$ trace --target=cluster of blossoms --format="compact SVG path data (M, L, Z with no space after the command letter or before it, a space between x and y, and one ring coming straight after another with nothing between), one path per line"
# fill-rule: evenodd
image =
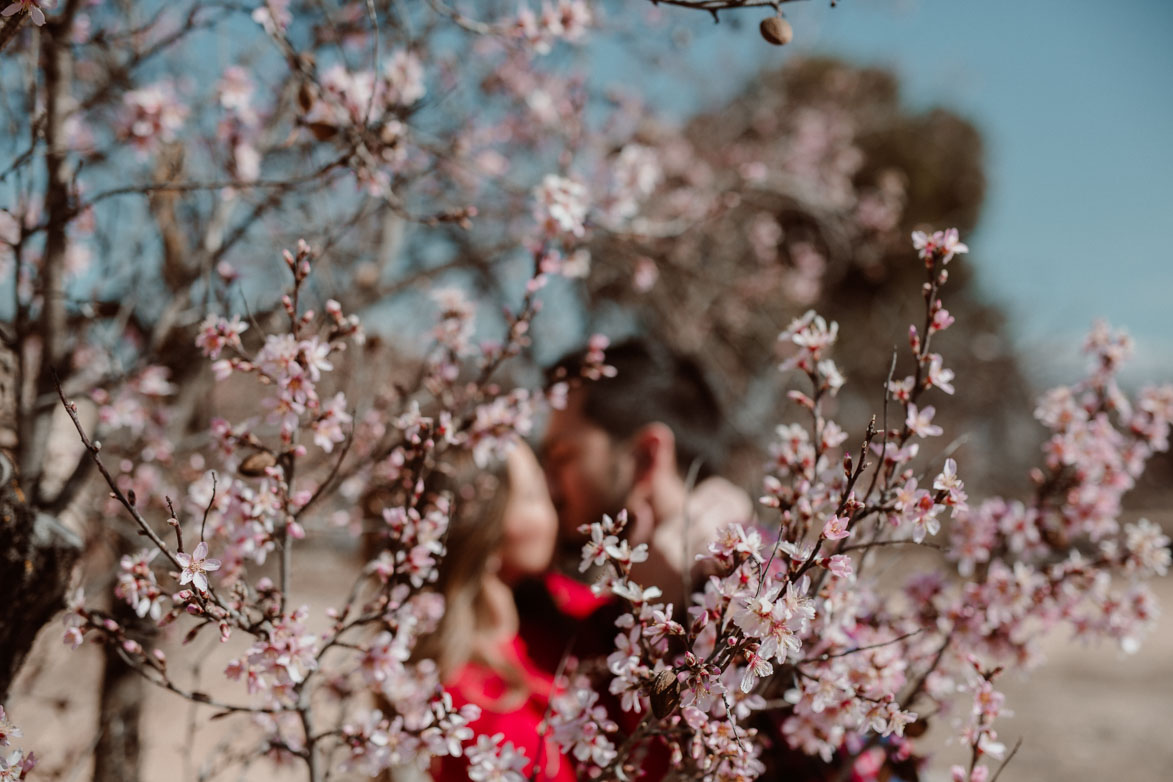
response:
M18 738L22 736L22 731L8 720L4 708L0 705L0 782L17 782L27 777L34 767L37 760L34 753L30 752L26 754L20 749L7 750L13 738Z
M224 114L217 126L217 138L231 153L229 171L235 179L245 183L257 180L260 175L262 155L258 147L263 126L262 117L255 109L253 100L254 86L248 72L240 66L228 66L217 85L217 97Z
M275 702L287 701L296 697L295 686L304 681L307 674L317 668L318 638L306 630L305 622L309 611L303 607L274 621L267 636L253 644L245 657L231 661L224 672L230 679L237 680L244 678L248 692L252 694L262 693Z
M974 698L969 720L961 734L961 738L972 750L971 762L968 768L954 766L951 770L952 779L961 782L985 782L989 775L989 767L977 765L977 760L983 756L1000 759L1005 756L1005 746L997 741L997 731L991 726L998 717L1012 715L1003 707L1004 695L993 687L993 680L1000 670L983 671L975 659L969 659L972 670L969 675L969 687L963 688L972 691Z
M157 550L144 550L134 555L125 555L121 558L117 584L114 591L115 596L125 600L140 618L149 616L154 621L159 621L162 616L164 594L156 579L151 563L159 553Z
M383 518L389 538L394 542L395 550L383 552L374 565L381 580L389 581L395 576L405 577L417 588L435 579L437 573L436 568L445 551L443 540L448 527L448 508L446 504L430 509L422 514L414 507L396 507L383 510Z
M545 54L550 51L554 42L560 40L574 43L582 40L594 20L590 5L584 0L559 0L555 3L543 0L538 13L534 12L528 3L522 3L512 27L512 33L522 40L538 54Z
M122 121L123 135L143 155L153 150L161 142L175 141L188 116L190 110L176 95L174 85L167 82L160 82L127 92L123 98L124 106Z
M184 640L190 641L205 627L217 627L223 643L240 633L252 641L226 668L227 678L244 682L250 703L219 703L185 689L169 675L165 655L140 633L105 612L87 607L79 589L66 616L66 642L75 649L87 637L112 646L150 681L193 699L252 716L264 731L266 752L279 761L324 752L305 731L311 692L325 692L344 703L348 720L330 739L347 749L347 766L375 775L393 766L427 767L431 757L468 754L471 774L482 779L515 779L525 755L506 741L476 739L468 725L479 716L475 705L456 708L441 686L434 660L414 658L417 639L435 630L444 612L444 599L432 589L445 548L451 497L423 495L421 477L452 448L475 455L499 451L525 430L539 397L523 389L507 392L486 381L462 383L455 353L478 354L485 373L519 350L535 308L529 306L511 321L506 342L477 348L463 329L475 312L450 295L439 314L443 351L425 364L426 389L451 404L436 416L422 415L418 400L405 400L399 414L353 422L343 392L323 392L341 349L363 337L358 321L329 300L321 317L300 308L299 297L311 270L312 250L304 244L284 257L294 284L283 300L289 331L266 336L256 349L246 344L247 328L239 317L208 316L194 340L220 380L257 383L268 394L256 397L256 407L282 413L238 422L212 418L210 452L191 456L183 471L193 472L181 510L159 500L171 490L157 473L151 483L129 464L111 494L148 531L144 514L165 505L176 543L124 556L115 593L137 614L163 628L186 616L191 623ZM403 501L383 507L378 550L356 579L347 604L328 612L329 628L314 632L307 609L288 610L290 546L307 534L301 519L331 481L293 467L309 455L300 440L311 435L339 472L347 453L336 445L353 437L360 461L349 481L404 486ZM145 432L130 426L131 410L149 417L174 391L165 374L152 367L126 384L124 402L100 398L99 426L141 442ZM255 573L277 551L279 580ZM160 584L169 577L181 587L171 595ZM185 550L183 540L197 532L197 545ZM179 466L171 454L159 466ZM209 461L218 462L223 472L208 471ZM87 440L96 458L101 450Z
M292 325L290 333L268 335L259 350L250 358L237 357L217 359L212 367L218 380L226 380L235 373L252 373L264 384L273 387L275 394L263 398L262 405L270 411L265 423L279 425L283 442L289 445L307 417L315 444L328 454L346 438L345 429L352 421L344 394L340 392L323 400L318 390L324 374L333 371L332 354L345 350L348 340L361 345L365 339L356 316L344 316L340 304L333 300L326 302L326 334L309 333L317 314L312 310L298 313L296 302L300 287L310 272L311 249L302 242L296 256L286 251L284 258L295 278L294 293L282 299ZM248 328L236 315L230 320L212 314L203 323L195 342L208 358L217 358L226 347L243 352L241 334ZM224 432L225 436L241 440L240 432Z
M636 726L611 723L584 678L554 705L553 736L593 776L606 777L632 762L633 746L647 750L652 734L669 743L675 768L720 779L753 779L764 770L754 739L764 728L759 712L782 711L774 734L793 748L829 762L853 758L855 775L872 779L886 763L917 763L915 741L904 728L944 709L958 692L973 692L973 719L958 727L960 739L974 751L971 765L953 769L955 780L987 780L991 770L979 761L1005 755L993 723L1005 710L990 681L1000 665L1034 664L1040 633L1062 622L1080 636L1118 639L1130 650L1156 615L1155 601L1141 580L1169 569L1169 539L1150 521L1120 525L1121 499L1151 453L1168 447L1170 388L1143 390L1135 406L1124 397L1113 377L1128 343L1099 326L1089 342L1094 368L1087 382L1047 394L1038 417L1056 432L1044 448L1045 466L1033 475L1038 497L1031 505L992 498L972 508L955 459L918 467L919 441L943 435L923 397L934 389L951 394L953 374L931 348L933 336L954 323L939 299L949 261L966 250L954 231L915 235L914 245L926 263L925 325L910 330L913 373L888 385L882 430L869 424L857 453L845 449L846 429L823 415L823 405L844 383L830 355L839 327L810 312L795 321L781 336L792 352L781 366L804 374L811 389L789 395L810 422L782 425L771 449L762 504L778 514L777 525L732 524L710 546L704 571L711 574L683 615L630 578L631 567L648 557L645 546L631 548L623 538L625 516L589 525L581 569L603 568L595 588L627 602L603 679L622 713L646 715ZM961 581L947 580L938 568L910 575L904 590L886 595L865 572L887 545L929 546L957 565ZM952 517L950 542L936 543L944 518ZM583 724L594 709L601 727L584 733ZM1085 541L1099 553L1089 558Z
M554 237L565 235L578 238L584 235L589 202L587 188L579 182L563 177L551 174L546 176L534 192L535 198L535 217L547 235Z
M354 769L374 776L393 766L427 767L431 756L468 755L470 778L519 780L526 758L502 737L472 735L475 708L456 709L442 691L434 662L416 658L416 639L436 626L445 606L433 590L449 518L448 499L425 498L422 487L450 452L467 452L483 466L530 429L537 408L563 402L571 377L542 394L495 387L492 372L527 346L535 294L549 274L584 277L591 269L587 238L724 242L705 220L742 205L756 212L734 222L758 268L734 301L736 319L778 293L804 308L817 297L836 249L784 224L769 202L813 203L837 217L862 258L900 223L905 200L902 171L888 172L869 185L856 123L832 106L776 111L753 100L753 138L768 138L768 150L719 136L702 151L681 132L658 129L638 100L541 67L556 44L581 42L596 22L588 0L527 0L484 25L439 3L411 4L373 39L363 3L345 3L336 14L296 14L289 0L258 0L238 9L263 30L253 73L234 65L204 83L157 81L157 68L115 67L124 46L130 63L185 52L176 46L206 22L194 13L184 22L168 9L131 30L111 15L64 14L54 37L76 44L63 124L29 122L40 135L12 171L48 150L68 150L78 182L64 198L31 198L17 212L0 211L0 271L17 279L18 312L42 312L49 297L36 256L44 226L71 224L65 268L79 270L86 251L75 239L93 223L139 225L88 203L117 204L90 173L126 161L105 146L127 142L139 153L141 191L167 239L201 236L190 249L199 266L239 252L238 240L302 219L326 230L339 255L368 256L372 215L382 248L395 247L406 223L450 229L460 257L526 244L536 271L501 344L476 344L476 312L455 287L432 296L440 311L418 389L379 388L368 409L339 389L345 350L363 343L358 320L331 299L315 314L299 298L314 259L307 245L284 257L295 284L282 303L290 328L271 335L233 315L207 315L194 340L221 384L257 407L212 419L208 449L169 435L166 409L192 375L151 365L114 391L93 391L102 436L125 439L106 509L121 504L156 548L123 554L113 592L139 618L244 642L227 674L245 681L248 701L214 705L259 721L271 756L315 763L341 748ZM831 356L839 328L811 311L783 333L784 369L804 376L810 387L790 392L800 420L777 427L762 493L767 520L730 525L707 551L707 579L679 606L631 576L649 552L626 541L622 516L592 525L585 561L605 572L598 588L625 603L611 655L565 680L549 722L553 739L593 776L629 775L657 742L666 743L674 766L710 779L749 779L770 770L766 742L828 759L908 760L916 749L903 728L936 712L953 693L974 691L975 720L960 731L964 742L993 756L997 705L982 672L1002 663L1034 663L1039 630L1064 624L1080 637L1116 639L1132 649L1157 613L1145 580L1169 567L1169 540L1154 523L1121 523L1121 502L1151 454L1168 448L1173 389L1148 389L1128 400L1113 379L1129 342L1101 327L1088 340L1094 370L1086 382L1045 396L1037 415L1051 432L1029 501L970 501L961 474L966 454L923 458L921 446L945 434L930 394L954 394L957 377L931 343L955 321L940 299L947 264L967 250L952 230L912 236L927 273L925 319L908 330L912 366L887 385L882 419L849 445L851 428L823 414L846 380ZM292 548L306 536L359 528L371 520L380 544L324 630L289 605ZM78 593L65 617L67 644L104 641L157 684L206 703L169 677L163 653L112 613L86 608ZM917 545L941 561L890 595L877 587L875 560ZM224 149L229 185L181 175L172 159L146 160L177 140L188 150ZM633 258L628 287L645 294L673 260L645 246L607 258ZM163 280L177 298L205 285L204 307L238 274L223 260L198 288ZM14 0L1 13L42 23L56 0ZM605 339L594 338L582 378L609 377ZM197 194L263 188L257 203L223 197L207 211ZM0 755L0 779L23 777L30 758ZM496 219L473 236L474 203L492 203ZM342 715L336 730L312 724L323 700ZM220 107L213 123L198 122L185 100ZM337 173L353 178L377 199L334 188ZM27 106L41 105L48 79L31 78ZM390 498L369 514L363 501L384 488ZM353 279L381 296L383 274ZM112 114L117 127L108 140L95 130ZM961 773L980 780L988 769L976 762ZM833 71L820 81L831 91L845 79ZM0 712L0 746L13 733ZM421 258L420 271L430 279L439 267ZM132 246L113 230L108 246ZM585 121L604 102L616 110ZM96 315L94 327L126 322ZM195 215L200 225L166 226Z
M399 107L411 106L426 95L422 66L417 56L407 50L395 50L388 55L380 75L369 71L350 72L341 64L334 65L325 71L321 79L323 92L319 100L315 101L305 117L306 123L319 123L341 128L355 122L364 123L369 118L380 118Z
M625 540L626 515L591 524L582 566L602 569L595 588L625 602L613 651L598 668L571 674L551 700L550 738L592 778L626 774L662 741L675 768L719 779L753 779L768 770L759 739L765 730L797 750L829 761L854 754L870 763L913 757L915 748L903 729L956 692L972 689L981 708L960 734L976 757L998 755L994 722L1000 702L976 666L1032 659L1030 626L1067 621L1080 633L1136 639L1156 611L1140 580L1168 569L1168 539L1148 521L1111 528L1123 492L1149 453L1167 446L1171 394L1148 389L1133 407L1111 377L1123 354L1122 340L1099 331L1091 341L1096 371L1086 384L1047 396L1039 417L1057 431L1035 483L1041 496L1057 496L1058 502L1017 503L991 500L971 509L954 458L931 470L914 466L920 440L942 435L922 397L948 380L931 338L951 323L939 301L945 263L964 247L946 235L927 250L926 325L909 340L915 370L889 386L886 404L902 407L891 429L869 426L857 453L846 450L847 429L821 412L845 381L831 357L839 326L808 312L781 335L791 352L781 369L804 374L810 389L789 395L810 425L783 424L771 449L761 504L777 514L777 526L746 521L728 526L706 552L708 578L680 611L631 576L649 552ZM309 331L314 318L295 303L312 255L305 246L286 257L296 285L285 301L291 332L267 337L250 357L239 319L209 318L196 339L221 376L249 375L276 392L267 406L288 411L269 420L282 444L272 449L256 424L214 423L219 457L236 477L192 483L187 509L204 517L196 549L170 553L180 587L166 613L152 553L125 556L116 592L137 614L167 625L186 612L198 621L188 636L212 624L226 641L233 627L253 636L252 645L225 672L244 683L272 724L270 743L304 755L315 751L294 720L330 649L346 654L350 664L330 666L330 688L337 692L372 692L382 700L377 708L356 710L339 735L352 767L373 775L398 764L426 767L429 757L467 754L474 778L516 779L527 758L499 737L473 736L474 708L455 709L439 685L434 663L413 659L414 642L443 615L443 601L428 589L443 553L449 510L446 497L421 504L416 465L451 446L486 455L527 428L533 400L526 392L465 397L472 406L427 417L413 404L392 423L401 440L373 471L409 487L405 502L383 508L385 547L362 573L367 597L333 612L327 633L309 632L305 610L285 611L285 584L244 581L247 562L260 563L304 534L298 519L317 489L291 485L285 463L305 456L296 435L322 432L322 422L351 425L341 394L325 399L318 391L344 338L362 333L333 303L326 305L327 337ZM955 517L945 559L956 562L965 580L953 585L933 571L911 577L903 593L883 595L863 575L882 544L930 544L946 515ZM438 365L429 375L434 393L455 403L461 386L454 356L471 351L472 309L459 294L441 297ZM114 620L76 604L67 619L69 643L77 645L86 631L118 646L159 680L168 681L164 656L147 650ZM138 381L139 395L163 398L172 390L157 371ZM1078 536L1097 543L1098 559L1056 551ZM594 341L587 376L608 375L602 339ZM205 523L224 568L201 537ZM333 435L318 443L326 453L343 438ZM486 367L510 351L490 348ZM509 329L513 338L524 337L520 316ZM987 773L975 759L967 779ZM361 637L359 631L374 622L383 630Z
M1137 641L1156 613L1144 580L1169 568L1168 539L1149 521L1120 524L1121 501L1152 453L1168 448L1173 390L1148 389L1131 402L1114 380L1129 343L1101 327L1089 341L1094 371L1084 383L1046 395L1036 415L1051 431L1031 502L970 501L955 458L920 459L921 444L945 434L928 394L954 394L956 377L932 342L955 321L941 301L949 263L968 250L953 230L912 236L926 271L924 321L908 328L909 371L887 382L882 413L851 446L849 428L824 413L846 382L832 356L840 328L811 310L781 334L782 372L795 372L807 385L789 392L800 420L778 426L763 481L764 523L747 518L726 528L704 554L707 578L678 606L631 575L649 557L646 545L631 546L624 514L589 525L582 568L601 570L595 589L623 603L612 654L567 675L550 701L549 736L591 778L630 777L645 756L664 748L680 774L723 780L752 780L770 771L767 741L857 768L916 757L906 727L940 711L953 692L973 690L975 718L959 733L976 758L963 778L982 779L981 755L998 756L994 723L1002 703L983 671L1008 662L1034 662L1037 629L1067 623L1077 634ZM476 345L476 311L458 288L437 292L436 350L423 361L421 388L440 408L426 415L408 392L357 418L345 393L330 385L342 351L363 341L359 321L330 299L319 314L301 305L314 254L305 243L283 257L294 284L282 301L289 330L257 337L238 316L208 315L194 340L221 383L257 382L261 417L212 423L214 457L228 477L212 478L204 456L187 466L203 474L188 483L183 514L168 510L177 546L159 543L180 590L165 594L155 552L124 556L115 593L136 612L163 626L189 615L191 637L205 626L248 637L251 645L227 667L253 700L221 706L268 720L268 745L315 763L332 745L345 749L349 767L374 776L395 765L426 768L432 757L467 755L471 779L519 780L528 759L501 736L474 736L475 707L456 708L441 688L434 661L415 659L416 639L435 627L445 607L433 591L449 521L449 498L425 496L426 478L449 451L466 451L483 467L529 429L539 403L559 404L568 386L558 382L544 399L522 388L506 393L485 379L524 348L544 277L588 265L588 257L569 254L593 226L630 227L666 171L649 147L628 142L596 181L549 174L533 189L534 271L519 313L507 313L504 343ZM393 171L406 164L403 117L427 95L420 59L406 48L384 57L378 72L331 66L299 96L300 122L319 140L344 138L361 166ZM386 484L393 499L380 508L379 546L325 632L310 632L307 610L289 610L290 548L306 534L304 517L338 476L349 506L371 485ZM120 649L155 681L176 691L162 655L147 649L114 620L77 602L67 616L67 641L76 647L88 632ZM242 73L226 72L217 89L240 180L258 175L250 84ZM167 376L152 368L121 396L99 396L101 426L149 437L144 410L175 392ZM127 94L127 135L141 146L168 139L185 119L159 86ZM582 3L564 0L518 16L517 34L538 51L557 38L576 40L592 19ZM879 590L872 572L885 547L923 546L957 568L958 581L934 571L914 575L893 595ZM121 486L132 516L161 493L158 476L127 468ZM839 156L838 171L853 170L849 141L819 147L814 116L798 124L810 160ZM342 728L319 735L311 729L315 691L341 700ZM780 227L763 220L754 228L756 253L777 252ZM605 340L594 339L583 376L606 377ZM267 3L259 23L280 36L282 3ZM276 554L280 576L250 581L249 570ZM576 107L543 105L533 110L554 120ZM898 206L877 203L869 206L877 226ZM816 278L822 269L817 249L800 265ZM505 65L497 75L504 90L522 90ZM199 529L198 545L186 552L181 537ZM165 465L174 456L160 447L155 460ZM464 374L467 362L477 364L477 381Z

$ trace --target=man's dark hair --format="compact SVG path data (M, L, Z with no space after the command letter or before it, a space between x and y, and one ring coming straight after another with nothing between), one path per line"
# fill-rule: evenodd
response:
M633 337L605 349L605 364L615 368L615 376L582 381L585 417L617 440L625 439L647 424L657 422L667 425L674 433L677 467L682 476L687 475L692 465L699 460L698 480L722 470L725 457L725 424L720 404L699 363L666 347ZM555 380L579 377L589 351L579 350L566 355L547 371L548 378Z

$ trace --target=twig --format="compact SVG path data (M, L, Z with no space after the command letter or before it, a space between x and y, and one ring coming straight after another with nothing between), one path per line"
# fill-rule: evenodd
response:
M178 570L183 570L184 566L179 562L174 553L170 551L163 540L152 528L119 487L99 456L100 447L89 439L77 415L76 406L65 397L58 376L53 371L52 375L59 396L66 411L73 423L88 453L109 487L112 495L127 511L134 520L143 534L147 536L172 564ZM209 585L208 594L212 602L234 619L241 628L246 630L252 626L241 613L224 603Z
M1013 748L1006 758L1004 759L991 779L990 782L995 782L1001 774L1004 769L1019 750L1024 740L1020 737L1016 742Z
M855 550L867 550L876 547L898 545L911 545L940 550L944 550L942 545L926 541L918 542L911 540L887 540L881 541L875 540L869 542L849 545L839 549L838 553L843 553Z
M922 628L887 641L861 647L857 647L833 654L823 654L817 657L798 661L796 665L813 662L822 662L860 652L876 649L897 643L925 632L923 628Z
M217 480L215 471L211 471L212 483L212 487L211 496L204 512L201 524L200 537L201 542L205 540L205 533L208 516L215 501L216 496Z
M337 459L331 471L317 488L304 505L293 514L295 519L299 518L319 499L323 496L338 473L346 455L352 445L354 432L352 427L341 448Z
M183 567L156 532L149 525L139 512L118 487L116 482L100 458L100 446L92 442L87 435L77 415L76 406L65 397L58 378L54 371L54 379L59 396L79 435L83 444L97 468L108 484L115 498L128 512L145 535L158 547L177 569L182 571Z
M196 691L186 691L173 684L169 679L158 679L148 674L146 670L135 664L134 659L117 643L109 644L119 655L128 666L147 681L159 687L170 691L194 703L204 704L226 713L262 713L275 714L291 710L277 707L249 706L225 703L215 700L204 693Z

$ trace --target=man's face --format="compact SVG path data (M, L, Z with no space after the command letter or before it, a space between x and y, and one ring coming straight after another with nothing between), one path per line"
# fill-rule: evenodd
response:
M604 513L613 515L621 509L631 483L631 460L604 430L586 418L583 412L586 390L581 388L570 391L565 409L552 411L541 447L541 459L559 520L559 543L563 550L575 550L587 537L578 531L579 526L599 521Z

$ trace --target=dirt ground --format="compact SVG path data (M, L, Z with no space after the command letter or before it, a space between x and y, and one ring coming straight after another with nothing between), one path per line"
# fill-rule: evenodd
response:
M1021 736L1023 745L998 782L1168 782L1173 779L1173 576L1153 584L1166 613L1138 653L1128 657L1111 647L1082 647L1055 636L1046 645L1049 662L1026 681L1009 673L1001 682L1015 716L1000 721L1000 738L1010 747ZM71 782L90 778L92 749L97 733L97 685L102 675L100 650L88 645L72 653L61 644L62 627L56 622L43 631L6 707L25 733L19 745L36 751L42 759L35 778ZM247 718L235 717L215 722L193 735L191 727L211 714L207 707L194 707L167 692L150 688L145 700L144 780L196 780L200 771L219 761L250 729ZM200 682L214 697L246 703L243 685L226 682L221 673L227 661L241 652L246 642L236 639L225 647L210 634L194 643L198 654L171 654L171 660L199 658L199 670L173 671L179 681ZM320 622L324 608L348 586L349 561L342 553L294 565L302 580L302 600ZM928 782L947 782L949 764L961 760L962 748L945 743L946 726L940 723L928 737L937 751ZM300 767L276 773L268 763L220 776L226 780L301 780Z

